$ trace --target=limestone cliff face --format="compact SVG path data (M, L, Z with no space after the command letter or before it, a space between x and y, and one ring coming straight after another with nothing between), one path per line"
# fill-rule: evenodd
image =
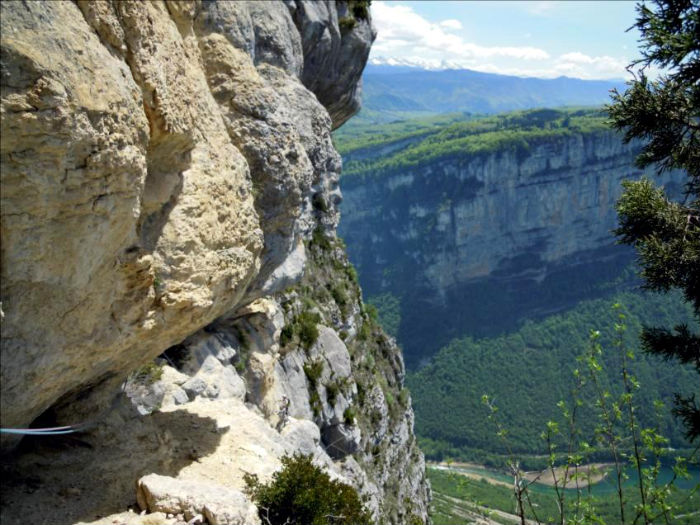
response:
M346 286L353 293L313 299L302 287L310 259L326 279L313 285L331 291L338 275L351 275L343 250L334 240L338 217L340 157L332 146L330 132L358 110L360 76L375 33L368 19L341 30L337 20L350 14L346 2L79 1L75 2L2 2L2 145L2 427L25 427L42 414L64 424L93 419L110 406L126 375L168 350L179 362L159 361L162 376L141 386L132 379L126 390L141 412L188 410L214 417L248 423L226 445L256 451L238 467L270 476L283 453L304 450L366 493L376 517L395 523L412 514L425 521L428 497L421 455L413 442L410 400L401 399L403 366L398 348L366 318L356 284ZM298 316L310 310L321 334L308 348L292 336ZM283 394L291 400L292 424L275 430ZM214 480L240 490L241 475ZM150 510L159 510L154 497L142 495L140 501ZM321 375L313 378L303 372L317 362ZM182 476L197 479L205 474L178 469ZM86 496L85 515L97 503ZM373 385L374 374L382 378L378 393ZM333 252L322 257L320 246Z
M620 181L636 172L631 166L637 147L623 145L614 132L575 136L540 143L524 158L511 151L490 155L482 155L465 162L444 161L429 164L367 184L344 187L343 218L342 233L346 235L352 252L362 250L360 259L364 264L370 252L376 261L383 259L382 248L386 240L378 232L391 231L403 246L424 240L427 235L433 249L415 254L420 260L429 283L439 294L458 283L491 275L516 254L534 255L543 263L530 269L541 274L546 271L546 263L557 261L565 256L614 243L609 233L616 220L614 204L620 192ZM363 244L355 239L363 235L371 244ZM416 195L414 199L400 199L409 194Z
M618 134L611 131L596 131L533 141L527 153L505 150L419 164L394 174L367 179L360 185L352 178L343 184L343 220L340 233L346 241L351 258L358 266L367 296L389 293L407 300L407 309L424 312L415 318L402 317L402 342L412 363L449 341L434 336L428 344L419 336L439 319L441 335L456 336L455 327L471 326L471 333L486 334L478 329L495 324L492 319L525 311L527 316L561 306L567 291L557 284L563 271L579 275L568 280L583 293L596 282L593 273L631 261L631 251L617 245L611 232L616 226L615 203L622 191L621 180L642 175L633 165L639 144L623 144ZM495 297L507 297L497 305ZM375 155L374 151L364 151L362 155Z

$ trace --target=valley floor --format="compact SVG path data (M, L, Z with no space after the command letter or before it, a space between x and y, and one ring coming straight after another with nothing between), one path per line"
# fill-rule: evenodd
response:
M472 463L428 463L427 473L432 485L433 498L431 508L431 515L434 525L464 525L468 523L483 525L520 523L513 494L512 476ZM530 504L526 513L529 524L558 522L558 513L555 495L551 480L541 476L537 483L532 484L529 494ZM677 512L670 516L668 523L683 525L697 524L700 517L698 509L698 473L696 469L691 472L692 478L683 482L684 487L673 490L671 498ZM619 520L616 496L608 491L609 464L593 464L586 466L596 471L596 482L592 484L592 500L603 523L614 523ZM625 496L629 511L635 506L638 495L628 487ZM576 497L576 490L567 490L567 500L571 505ZM537 473L529 473L533 480ZM582 498L589 491L582 491ZM573 511L569 508L569 516Z
M517 515L498 510L492 509L487 506L474 504L460 499L437 493L433 495L433 506L434 510L432 517L434 525L463 525L466 523L477 525L507 525L520 523L520 519ZM535 521L527 520L527 525L536 525Z

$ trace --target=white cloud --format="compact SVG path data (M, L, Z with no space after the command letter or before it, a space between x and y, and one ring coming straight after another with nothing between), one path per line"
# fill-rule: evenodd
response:
M553 78L563 74L548 67L544 67L534 68L530 67L526 68L515 66L499 65L492 63L486 63L480 62L475 59L455 60L428 59L414 56L410 57L394 58L380 56L369 59L370 64L375 65L405 66L431 70L462 69L468 69L481 72L524 77Z
M590 56L578 50L552 57L545 49L533 46L485 46L469 41L460 33L462 25L457 19L447 19L440 22L432 22L415 12L412 6L402 3L377 0L372 5L372 16L379 33L371 51L371 63L380 64L406 65L428 69L466 69L510 75L551 78L563 75L586 79L623 78L627 76L625 68L628 62L626 58L607 56ZM551 11L557 5L550 2L523 2L525 8L543 13ZM534 40L534 36L528 33L525 39Z
M544 50L530 46L516 47L489 47L467 42L460 36L446 32L442 26L448 21L453 29L457 26L449 19L440 24L430 22L413 11L412 7L400 4L391 4L384 2L374 2L372 6L372 15L378 30L378 36L372 49L373 56L404 56L410 54L430 59L456 60L461 61L470 58L508 57L523 60L543 60L549 58L549 54Z
M532 14L541 16L546 15L554 9L557 3L553 1L547 1L543 0L543 1L526 2L522 3L526 10Z
M425 58L416 56L400 57L395 58L380 56L371 58L369 62L374 65L407 66L430 70L463 69L468 69L481 72L523 77L554 78L562 76L585 79L625 79L628 75L625 70L624 61L619 61L611 65L599 64L592 67L560 60L550 61L535 66L517 62L508 64L489 62L482 62L475 59L451 60Z
M594 63L595 59L594 58L579 52L572 52L560 56L560 60L577 64L589 64Z
M557 58L553 67L560 73L581 78L608 78L615 77L620 78L626 76L625 70L628 60L624 58L615 58L607 55L599 56L590 56L577 51L564 54Z
M463 28L462 24L459 20L453 19L448 19L441 22L440 21L440 26L446 29L459 30Z
M393 58L380 56L381 57L374 57L369 60L370 64L375 65L404 66L432 70L459 69L470 69L477 65L474 60L454 61L434 58L410 57Z

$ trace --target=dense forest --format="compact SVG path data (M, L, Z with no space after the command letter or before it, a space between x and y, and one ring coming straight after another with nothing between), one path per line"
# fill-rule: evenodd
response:
M389 291L366 296L366 302L376 307L383 328L404 345L404 356L409 368L414 368L450 342L467 334L475 338L493 337L516 330L527 320L541 320L552 314L572 308L581 300L613 297L615 293L634 289L638 284L632 264L632 254L617 245L608 250L600 249L601 257L608 255L605 265L592 261L583 261L580 257L573 262L569 260L554 266L543 280L524 280L505 282L496 276L464 284L456 290L448 292L448 309L431 304L428 289L413 282L407 272L390 274L392 278L406 286L403 295L397 295ZM534 264L523 256L512 264ZM424 331L428 321L432 328L429 332ZM360 269L360 281L364 277Z
M408 376L407 381L412 393L416 415L416 429L423 450L430 459L456 458L500 465L499 456L506 453L503 442L496 438L496 430L481 399L484 394L492 396L509 431L509 439L514 451L525 458L545 453L545 444L540 436L548 420L558 420L562 414L557 404L561 399L570 403L570 392L574 386L573 370L580 365L576 360L590 346L590 330L600 330L603 350L603 380L612 393L620 389L620 354L612 345L614 318L611 306L616 301L627 311L625 345L635 352L633 371L643 388L638 392L642 426L655 426L654 400L659 400L671 407L674 392L691 392L697 387L692 367L683 368L637 351L640 328L646 324L671 325L692 320L692 308L683 302L679 294L662 295L625 292L608 299L585 301L566 313L552 316L538 322L528 321L518 330L498 337L481 339L464 338L454 340L437 354L428 365ZM683 437L680 422L665 409L660 422L661 433L670 438L672 448L688 447ZM589 437L596 423L594 413L584 409L579 420L581 429L588 429ZM586 391L583 398L592 401L592 392ZM535 468L540 463L531 459L529 464Z

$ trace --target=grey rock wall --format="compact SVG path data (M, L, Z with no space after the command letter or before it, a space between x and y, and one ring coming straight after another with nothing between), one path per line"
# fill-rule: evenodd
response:
M318 244L333 245L338 218L340 158L332 145L330 132L358 110L360 76L376 33L369 19L341 29L338 19L348 16L348 3L328 1L82 1L70 2L1 2L1 21L2 301L1 427L26 427L39 416L64 424L103 420L100 429L80 437L101 452L67 453L60 459L52 455L19 457L13 508L3 507L3 523L30 522L50 508L56 523L119 511L138 478L128 479L131 473L174 476L153 504L141 485L140 500L147 511L207 512L219 504L205 494L243 490L242 474L252 471L269 480L284 453L312 453L320 465L365 493L376 519L398 524L412 514L426 521L429 494L421 456L412 434L412 412L406 395L391 421L378 422L361 414L389 408L361 404L358 386L386 363L386 391L401 392L404 366L395 345L375 357L369 341L358 337L365 318L357 284L340 306L326 296L316 300L320 338L311 348L281 348L281 330L294 322L308 287L309 253L320 258ZM84 497L65 503L47 488L27 500L22 473L36 468L37 462L52 471L55 486L79 483ZM327 270L316 274L315 290L331 290L338 276ZM155 450L116 445L125 431L133 442L158 440ZM157 364L140 371L126 383L127 400L113 401L126 377L161 354ZM91 479L102 479L109 472L119 472L109 490L98 494ZM342 247L334 247L335 270L351 275ZM279 406L284 394L292 401L289 424L280 425ZM318 361L324 365L321 376L311 382L304 367ZM216 422L210 436L201 436L196 421ZM389 479L398 467L411 472L405 478ZM360 367L356 359L368 354L373 367ZM17 445L3 434L3 447ZM84 480L69 479L72 473L84 473ZM192 439L207 443L192 449Z
M316 225L310 201L318 193L333 211L340 161L330 142L330 117L318 100L323 88L313 94L301 82L304 41L293 20L296 3L268 2L97 2L5 3L2 8L2 231L3 235L2 288L3 321L2 426L25 426L60 398L83 398L87 389L110 390L136 363L145 362L224 313L261 295L266 281ZM363 46L327 49L361 72L372 38L366 38ZM329 3L315 22L327 32L339 33L334 6ZM325 216L323 228L333 229L338 215ZM323 78L334 85L343 81L326 70ZM372 34L367 21L358 25L358 33Z

